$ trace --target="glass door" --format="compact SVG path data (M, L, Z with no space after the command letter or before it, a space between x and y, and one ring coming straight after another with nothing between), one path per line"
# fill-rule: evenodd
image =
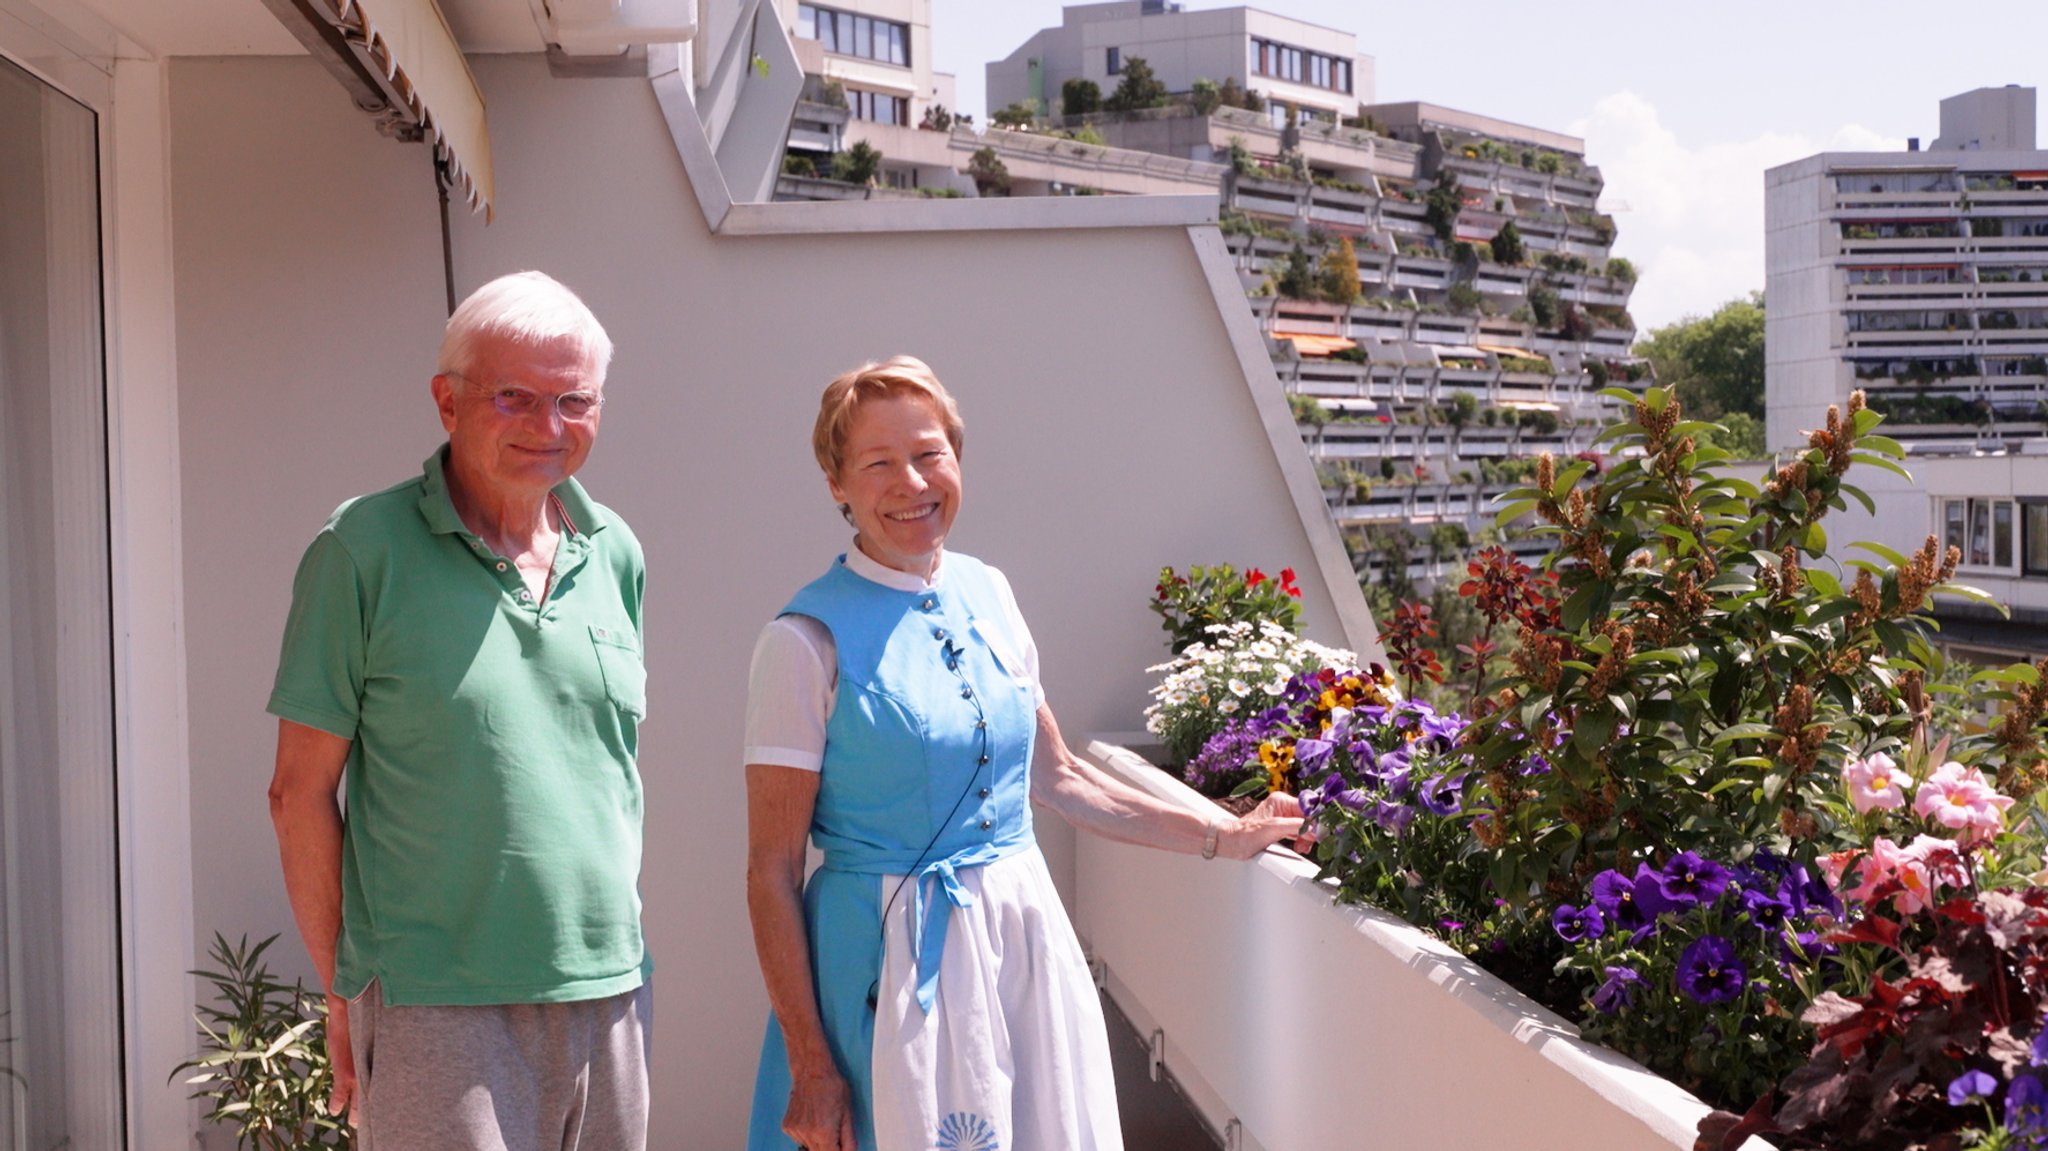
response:
M116 1148L124 1145L109 529L106 393L101 285L99 144L97 114L26 69L0 56L0 610L7 624L0 631L0 1149Z

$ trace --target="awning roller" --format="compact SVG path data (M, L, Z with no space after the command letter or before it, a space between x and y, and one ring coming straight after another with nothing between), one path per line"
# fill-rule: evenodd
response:
M464 200L491 219L495 191L485 103L461 49L434 0L319 0L332 14L338 26L432 138Z

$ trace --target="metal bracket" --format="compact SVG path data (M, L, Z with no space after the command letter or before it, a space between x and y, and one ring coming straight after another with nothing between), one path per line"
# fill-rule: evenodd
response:
M1232 1118L1226 1125L1224 1132L1224 1151L1243 1151L1244 1146L1243 1127L1240 1120Z
M1148 1057L1150 1078L1154 1082L1161 1082L1165 1073L1165 1038L1163 1029L1153 1029L1149 1039L1149 1052Z
M1106 960L1097 959L1091 965L1091 973L1095 986L1099 992L1106 991L1108 980L1108 969Z

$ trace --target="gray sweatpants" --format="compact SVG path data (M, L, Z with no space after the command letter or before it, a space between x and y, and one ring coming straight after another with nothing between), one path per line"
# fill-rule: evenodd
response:
M647 1065L651 1039L651 985L605 999L564 1003L479 1006L385 1006L375 982L348 1009L358 1086L358 1151L644 1151L649 1100Z

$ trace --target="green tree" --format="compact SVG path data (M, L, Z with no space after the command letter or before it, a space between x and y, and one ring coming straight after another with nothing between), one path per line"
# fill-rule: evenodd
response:
M1440 171L1436 182L1427 194L1425 200L1425 217L1439 239L1448 242L1453 238L1456 222L1463 203L1463 193L1456 174L1447 168Z
M1147 61L1141 57L1131 56L1123 61L1120 83L1116 89L1103 103L1103 110L1115 112L1129 112L1163 106L1168 102L1169 93L1165 83L1157 79Z
M974 181L981 196L1008 196L1010 189L1010 180L1006 165L998 156L992 146L983 146L970 157L967 173Z
M1685 399L1688 410L1698 419L1720 421L1731 413L1741 413L1760 420L1764 417L1765 358L1764 353L1765 302L1762 292L1726 302L1707 317L1692 316L1655 329L1636 343L1635 352L1653 365L1658 383Z
M1280 267L1275 270L1276 288L1281 295L1296 299L1311 299L1315 294L1315 276L1311 259L1300 245L1296 244L1280 262Z
M1528 305L1535 327L1541 330L1553 329L1558 319L1559 301L1555 291L1547 284L1537 279L1530 284L1527 294Z
M1038 118L1037 102L1033 99L1013 103L991 114L991 121L999 127L1014 128L1030 128Z
M1197 78L1190 87L1190 104L1195 113L1200 116L1208 116L1223 102L1222 91L1215 82L1204 78Z
M1078 77L1066 80L1061 89L1061 105L1062 113L1069 116L1090 114L1101 110L1102 98L1100 87L1092 80Z
M1524 264L1527 258L1526 246L1514 222L1510 220L1503 223L1491 243L1492 254L1496 263L1513 266Z
M871 184L877 177L883 157L881 152L865 141L859 141L843 152L834 155L832 163L832 179L863 185Z
M1347 236L1326 248L1318 267L1318 286L1325 297L1334 303L1347 304L1354 303L1363 292L1355 248L1352 240Z

